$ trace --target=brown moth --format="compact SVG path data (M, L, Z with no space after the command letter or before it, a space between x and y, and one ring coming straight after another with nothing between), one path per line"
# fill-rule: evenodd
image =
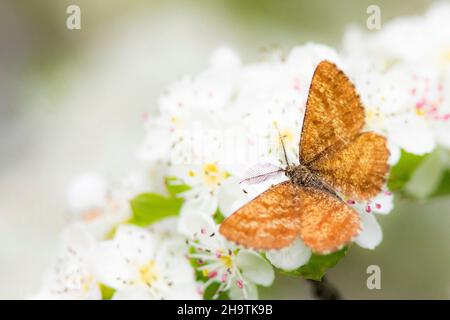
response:
M359 214L343 200L342 196L360 200L367 200L379 193L384 185L389 168L387 162L389 155L385 138L373 132L362 132L364 125L364 109L354 86L343 72L330 62L322 61L315 70L309 92L300 140L299 165L288 165L283 171L289 180L273 186L224 220L220 227L220 232L229 240L249 248L266 250L283 248L290 245L298 235L315 252L324 254L335 251L352 241L360 229Z

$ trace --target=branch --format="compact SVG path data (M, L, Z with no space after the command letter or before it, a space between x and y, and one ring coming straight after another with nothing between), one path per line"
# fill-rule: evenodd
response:
M324 276L321 281L307 280L311 283L312 287L312 291L314 295L317 299L324 300L340 300L343 298L342 297L340 293L337 288L336 288L327 280L326 276Z

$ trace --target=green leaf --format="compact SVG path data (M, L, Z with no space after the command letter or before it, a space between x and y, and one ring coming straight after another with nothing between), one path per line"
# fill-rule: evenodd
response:
M111 300L113 295L114 295L115 291L116 290L108 286L101 283L99 284L102 298L102 300Z
M206 300L211 300L214 298L217 300L228 300L230 299L228 293L226 291L218 293L217 297L215 297L216 293L220 286L220 283L218 282L212 282L205 290L203 294L203 298Z
M391 168L389 177L387 185L391 191L400 191L410 179L413 173L420 164L426 159L429 154L421 155L415 155L402 150L400 160L396 165Z
M436 188L431 196L433 197L437 197L446 196L450 195L450 170L446 170L448 171L445 171L441 178L437 188Z
M429 197L438 187L440 182L446 166L443 160L443 157L439 149L434 151L434 152L426 156L424 160L417 166L415 170L410 177L409 181L405 184L404 189L406 194L411 196L415 198L422 199Z
M340 250L330 254L325 255L313 254L308 262L308 263L297 269L292 271L288 271L280 270L280 273L292 276L302 276L306 279L320 281L327 271L329 269L335 266L347 253L348 247L344 247L344 248Z
M153 193L145 193L139 195L130 201L132 212L133 214L130 223L142 226L146 226L159 220L171 216L177 216L184 201L182 198L177 198L172 196L168 197Z
M110 240L114 238L118 227L121 224L116 224L118 225L113 226L104 236L106 240Z
M216 224L220 224L225 220L225 216L222 213L219 208L218 208L213 216L213 220L214 220Z
M165 185L168 192L170 196L175 197L176 197L181 193L187 191L191 189L191 187L181 182L178 178L174 177L165 177Z

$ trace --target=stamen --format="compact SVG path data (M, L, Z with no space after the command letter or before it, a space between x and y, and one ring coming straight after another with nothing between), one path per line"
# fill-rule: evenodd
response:
M227 277L228 277L227 273L224 273L221 278L221 282L224 283L227 281Z

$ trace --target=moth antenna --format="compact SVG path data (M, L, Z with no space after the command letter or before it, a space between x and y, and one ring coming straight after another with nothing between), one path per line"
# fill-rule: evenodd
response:
M251 180L256 179L263 177L268 176L272 174L280 172L284 172L286 170L282 169L279 169L279 170L268 172L267 172L263 174L256 175L242 180L238 183L241 184L247 182Z
M282 146L285 159L287 167L288 165L289 167L289 163L285 147L284 142L279 129L276 123L274 125L278 133L280 141Z

